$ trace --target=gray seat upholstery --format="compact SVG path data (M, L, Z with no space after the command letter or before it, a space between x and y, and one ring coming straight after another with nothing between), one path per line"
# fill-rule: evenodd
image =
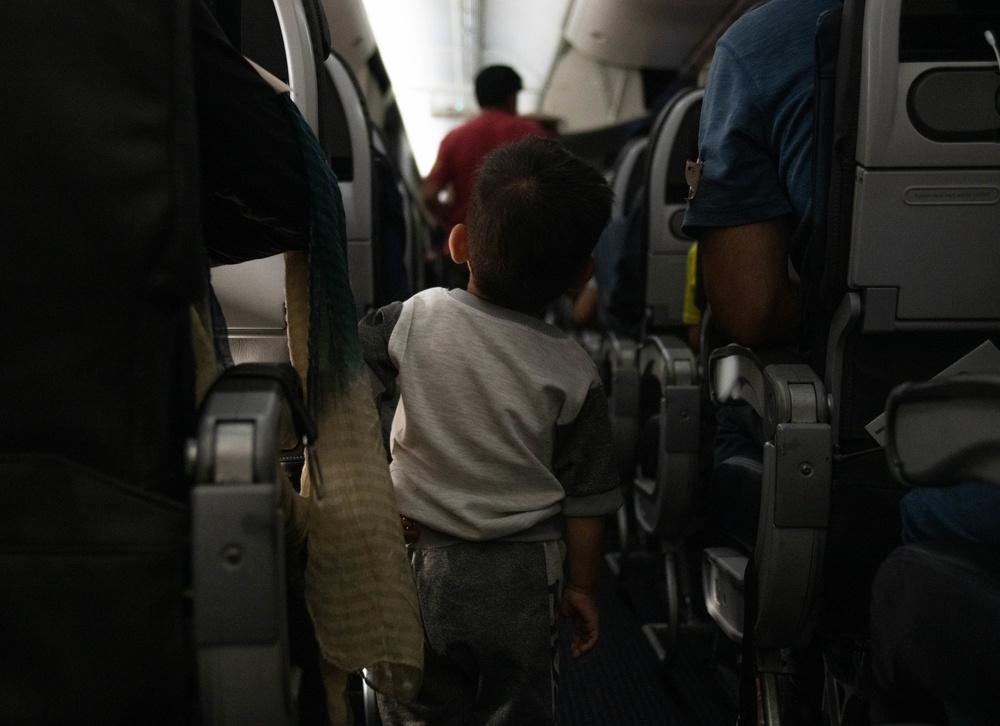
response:
M648 147L649 139L646 135L630 139L622 148L615 165L611 182L614 199L612 211L612 220L622 218L631 207L632 200L645 180L645 175L648 164Z

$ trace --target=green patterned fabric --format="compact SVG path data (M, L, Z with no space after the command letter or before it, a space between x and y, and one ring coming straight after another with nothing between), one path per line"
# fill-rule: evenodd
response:
M327 675L328 697L334 700L345 682L342 674L364 668L373 688L402 701L411 700L419 688L423 661L423 640L416 592L406 559L397 507L386 462L378 421L358 341L355 305L349 282L344 208L337 182L313 134L289 98L289 112L297 119L310 182L312 217L311 243L308 253L286 253L286 300L291 361L304 379L308 405L319 426L319 437L303 479L304 525L297 535L304 538L307 555L304 585L306 600L314 623ZM341 704L330 703L332 716Z

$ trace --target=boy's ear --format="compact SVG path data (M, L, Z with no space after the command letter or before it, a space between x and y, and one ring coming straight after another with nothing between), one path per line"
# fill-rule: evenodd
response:
M465 224L459 223L454 226L451 231L448 240L450 256L455 263L460 265L468 262L467 243L467 232Z
M575 279L569 290L570 294L574 296L578 294L586 285L594 274L596 267L596 263L595 258L591 255L578 275Z

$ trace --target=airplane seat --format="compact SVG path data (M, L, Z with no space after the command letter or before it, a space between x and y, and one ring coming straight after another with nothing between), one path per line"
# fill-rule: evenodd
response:
M336 176L344 207L350 280L357 315L373 306L377 289L374 205L375 201L373 144L371 128L359 88L346 62L331 49L328 23L322 5L314 0L241 0L238 41L243 54L289 85L293 101L319 141L324 156ZM230 349L235 363L262 362L288 363L290 356L286 310L285 261L281 255L212 269L212 284L227 324ZM327 702L320 669L319 644L302 592L289 591L284 608L289 632L289 656L299 674L298 716L303 723L324 723L327 717ZM283 466L294 482L305 461L303 446L283 455Z
M617 270L625 246L637 230L633 229L646 173L648 142L648 136L638 136L627 141L619 152L612 170L610 182L613 194L612 215L594 250L595 266L595 280L598 292L597 313L597 332L581 331L580 340L602 371L602 380L610 397L613 391L611 369L618 370L623 362L633 357L635 347L622 338L626 331L609 309L611 296L617 284ZM620 354L624 356L612 361L612 357Z
M381 272L384 245L379 236L383 231L375 217L378 192L376 185L376 163L374 158L377 148L373 134L373 128L361 90L347 62L336 51L332 51L325 63L326 72L322 84L334 92L324 94L331 108L337 107L337 113L326 117L332 120L335 114L338 121L330 124L327 131L321 131L320 139L325 149L336 143L349 148L352 170L350 177L341 172L331 157L331 165L338 178L347 218L347 241L351 285L359 318L382 300L387 300Z
M689 346L682 317L687 279L687 254L692 242L680 229L687 186L684 172L686 160L697 157L697 140L703 89L681 92L666 106L652 132L645 188L647 228L645 251L645 316L636 363L642 376L652 375L657 384L660 435L657 440L655 481L638 481L634 507L645 535L658 538L676 536L686 525L692 502L688 494L679 494L697 478L697 458L688 455L697 451L700 434L700 375L698 359Z
M635 473L637 440L639 435L638 400L639 379L635 365L636 341L611 324L606 313L609 298L617 277L616 270L629 229L631 212L637 202L645 177L648 158L648 137L640 136L627 141L620 150L614 166L611 184L614 196L611 219L594 252L599 299L598 323L602 329L593 357L598 366L607 396L620 476L624 486L630 487ZM607 558L614 571L621 573L621 556L630 549L633 526L629 508L624 504L617 515L618 551Z
M0 110L0 130L10 181L0 198L5 243L0 256L3 325L10 337L0 365L4 404L0 424L0 580L0 723L178 724L200 722L192 628L216 643L220 635L190 598L192 518L204 515L188 507L191 482L184 456L198 421L191 307L202 299L207 273L199 210L198 135L192 79L194 3L183 0L137 4L110 1L93 4L13 3L0 7L0 57L9 71L0 80L4 97L19 99ZM222 611L231 644L243 642L242 603ZM255 572L250 600L258 601L257 584L273 592L281 578L266 582ZM282 698L289 682L270 682L260 695ZM274 494L264 502L261 514L282 521ZM229 583L212 581L216 594L229 596ZM225 680L215 684L227 691L244 683ZM223 724L233 713L225 709L214 722ZM229 570L245 570L241 557Z
M698 359L686 341L682 319L684 294L687 280L687 253L692 241L679 231L687 186L684 176L685 161L697 156L697 136L703 90L681 90L660 113L643 151L648 157L636 203L641 222L635 230L640 242L632 253L640 259L639 286L644 312L637 339L626 339L612 334L606 336L605 353L612 376L610 397L620 455L624 453L630 492L628 507L639 537L658 542L665 561L669 618L666 624L647 624L644 629L660 660L666 659L682 626L689 624L694 616L685 605L690 597L682 542L692 527L700 476L701 392ZM638 146L624 149L623 159L637 153ZM638 463L643 463L638 477L633 477Z
M699 628L693 608L693 593L686 541L701 528L701 429L700 422L701 394L695 357L688 346L673 336L653 336L647 338L639 349L637 366L642 377L640 408L641 432L636 444L638 465L633 485L631 505L639 536L644 541L657 543L664 565L668 617L664 623L644 623L643 630L659 661L664 662L676 653L676 642L681 633Z
M338 180L346 214L351 283L358 315L373 306L376 290L373 207L374 196L371 130L360 93L348 67L330 48L328 27L321 4L298 0L243 0L241 10L241 52L291 87L293 100L318 139ZM236 362L264 361L289 362L285 313L284 260L276 256L212 269L212 283L226 319L233 358Z
M187 536L183 442L194 420L194 377L190 365L189 304L201 291L193 88L173 61L192 58L187 2L115 3L91 4L9 3L0 8L0 54L6 71L0 80L5 103L0 111L5 183L0 199L4 243L0 256L0 308L6 341L0 364L3 404L0 419L0 580L0 722L177 723L189 713L189 665L185 650L185 603L182 596ZM175 102L188 112L175 115Z
M989 723L995 716L995 699L991 692L998 673L994 657L1000 645L1000 632L995 615L1000 604L1000 581L995 524L991 540L984 540L973 523L966 521L962 539L957 533L905 543L888 554L874 578L871 613L873 688L872 722L880 726L918 720L936 723ZM949 488L979 481L991 487L1000 484L1000 374L985 375L963 374L897 386L886 403L886 456L893 475L906 487Z
M898 382L930 378L1000 330L1000 302L992 282L1000 267L995 243L1000 197L999 117L994 109L999 78L981 27L996 14L970 6L952 13L903 0L880 3L845 0L842 10L825 18L839 33L835 60L820 58L818 92L832 82L833 116L817 112L817 122L833 124L816 137L817 169L830 168L829 189L810 248L799 263L805 299L806 321L801 351L763 360L736 345L712 353L710 379L716 402L751 405L764 420L763 479L755 548L740 555L752 561L756 582L750 607L767 723L777 717L776 676L782 669L776 652L818 638L850 638L863 643L867 635L870 586L876 567L898 541L900 487L890 477L878 444L866 429ZM705 553L706 600L737 596L744 583L740 565L725 567ZM827 672L827 709L840 710L856 688L843 680L851 674ZM743 630L717 608L713 615L728 632Z
M595 250L598 267L597 276L600 290L599 317L604 330L598 360L608 398L622 481L626 491L626 502L618 516L620 551L608 556L613 570L621 574L622 560L634 546L635 508L629 503L636 470L640 433L646 421L640 417L641 374L638 365L639 342L644 324L644 294L638 289L645 286L647 256L650 195L647 189L650 180L651 150L660 147L659 173L665 176L674 139L680 126L680 117L675 113L669 125L665 122L678 100L691 89L681 89L656 117L651 135L632 139L624 145L617 158L612 186L615 192L615 204L621 215L609 224ZM620 278L624 271L629 279Z
M614 167L611 185L614 196L612 211L612 221L623 217L630 208L633 200L643 184L648 160L648 136L639 136L627 141L620 151Z
M380 243L375 247L376 257L374 268L378 270L376 292L373 302L374 307L379 307L394 301L408 300L412 292L410 281L412 277L409 263L412 244L407 193L400 174L388 153L386 141L376 127L373 131L373 148L374 188L376 193L374 218L376 225L375 237Z

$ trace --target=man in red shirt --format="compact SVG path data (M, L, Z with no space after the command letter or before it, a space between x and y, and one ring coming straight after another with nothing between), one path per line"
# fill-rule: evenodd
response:
M552 136L539 123L517 116L517 96L522 87L522 78L511 68L500 64L482 69L475 79L475 93L481 111L479 115L449 132L441 142L435 164L423 183L422 198L427 208L443 228L445 241L454 224L464 223L475 174L483 158L496 147L529 135L544 137ZM460 276L449 281L463 287L467 274L464 267L452 271ZM438 195L447 188L451 189L450 202L442 203ZM446 241L444 247L446 268L449 261Z

